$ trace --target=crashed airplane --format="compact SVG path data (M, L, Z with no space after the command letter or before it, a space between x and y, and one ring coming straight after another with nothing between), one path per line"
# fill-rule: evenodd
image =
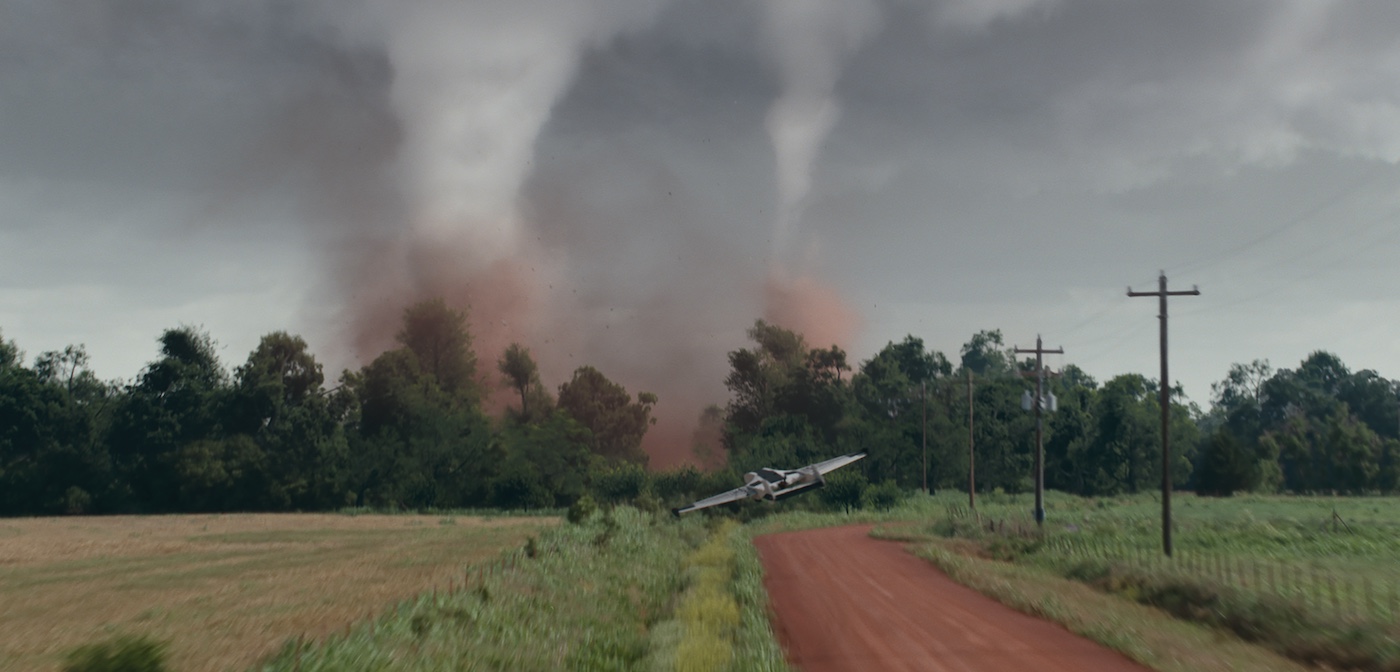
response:
M845 455L792 470L766 468L744 474L746 485L723 493L699 500L689 505L671 510L676 517L689 512L747 499L777 501L825 485L824 475L866 457L864 451Z

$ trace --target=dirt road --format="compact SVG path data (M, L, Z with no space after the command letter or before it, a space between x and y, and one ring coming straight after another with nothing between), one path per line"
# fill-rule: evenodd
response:
M776 534L756 538L778 636L793 663L804 672L848 670L912 670L946 672L1144 672L1148 669L1056 625L1021 614L949 579L935 567L905 551L900 543L871 539L868 525Z

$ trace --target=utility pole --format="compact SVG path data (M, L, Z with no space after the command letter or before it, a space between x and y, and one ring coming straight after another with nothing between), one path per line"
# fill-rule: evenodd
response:
M975 467L973 423L974 415L972 373L971 369L966 369L968 409L969 468L968 475L968 491L970 508L975 514Z
M1036 354L1036 396L1034 402L1034 406L1036 422L1035 429L1036 446L1035 461L1035 506L1034 515L1038 526L1043 528L1044 517L1043 484L1043 448L1042 409L1045 397L1043 389L1044 378L1043 359L1043 354L1063 354L1063 348L1058 348L1051 350L1043 348L1040 335L1038 335L1035 349L1015 348L1014 352L1018 354L1031 353Z
M927 478L927 442L926 438L927 434L927 411L926 388L926 381L921 381L921 395L922 409L921 426L922 458L923 477L922 482L925 495L929 494Z
M1167 296L1195 296L1201 294L1194 284L1193 289L1188 291L1167 291L1167 280L1164 271L1159 271L1159 290L1155 292L1135 292L1128 288L1128 297L1154 296L1159 298L1160 356L1161 377L1159 399L1161 415L1162 459L1162 535L1164 556L1171 557L1173 552L1171 514L1171 487L1169 428L1170 404L1170 389L1168 373L1168 317Z

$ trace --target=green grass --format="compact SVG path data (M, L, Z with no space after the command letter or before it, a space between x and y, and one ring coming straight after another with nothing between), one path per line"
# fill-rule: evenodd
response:
M462 581L463 569L496 556L503 547L518 548L528 536L558 523L543 518L482 520L463 518L454 526L439 526L437 518L367 516L354 518L323 514L128 516L21 519L7 522L7 528L20 530L0 543L0 670L56 670L69 650L118 636L147 636L166 643L172 670L241 669L275 652L288 636L326 637L412 594Z
M740 661L734 669L749 672L789 672L784 653L777 641L768 618L768 597L763 585L763 571L758 554L751 542L753 532L746 526L733 528L728 534L728 544L734 555L734 573L732 589L740 609L740 624L735 637L735 660Z
M650 672L787 672L788 668L768 622L762 570L747 527L719 519L688 517L682 520L620 506L609 513L595 513L583 523L565 525L545 531L471 575L471 579L453 590L430 593L404 602L346 632L315 642L289 641L282 651L256 668L265 672L312 672L320 670L634 670Z
M108 641L77 648L67 656L63 668L64 672L164 672L167 668L165 662L167 645L163 642L140 637L122 636Z
M734 579L735 563L734 553L728 538L736 524L728 520L715 530L711 539L692 554L686 561L687 587L681 597L677 611L683 634L675 654L677 672L703 672L730 668L734 658L734 639L740 623L740 609L730 587Z
M1157 609L1132 602L1061 577L1044 568L978 558L962 553L954 540L925 540L917 545L917 554L929 560L953 579L1022 612L1062 624L1069 630L1120 652L1150 668L1164 672L1273 672L1300 671L1307 668L1256 646L1221 636L1210 628L1177 619Z
M1136 567L1152 573L1171 573L1231 587L1258 596L1268 595L1336 616L1400 621L1400 528L1400 498L1262 497L1202 498L1183 492L1174 495L1173 518L1174 557L1170 561L1161 554L1161 504L1153 495L1108 499L1079 498L1052 492L1047 499L1047 524L1042 538L1029 518L1030 497L1005 497L980 507L981 523L997 522L999 533L985 533L961 503L948 507L938 532L987 540L993 552L1013 553L1021 560L1063 570L1088 559Z
M1173 518L1174 556L1168 560L1161 552L1161 502L1151 495L1105 499L1080 498L1054 493L1047 500L1047 525L1040 531L1029 518L1030 498L1001 496L983 504L975 515L959 503L949 503L944 516L921 526L926 532L976 541L980 553L1078 581L1265 646L1297 660L1343 669L1400 671L1400 568L1394 560L1400 552L1400 498L1273 497L1199 498L1185 492L1174 495Z
M427 594L405 602L342 635L311 644L290 642L283 652L259 667L265 671L368 670L537 670L568 669L611 670L645 669L653 643L653 630L671 618L675 597L685 585L681 562L706 535L699 519L678 524L629 508L618 508L608 515L598 514L582 525L566 525L541 533L531 545L534 558L523 547L507 554L455 590Z

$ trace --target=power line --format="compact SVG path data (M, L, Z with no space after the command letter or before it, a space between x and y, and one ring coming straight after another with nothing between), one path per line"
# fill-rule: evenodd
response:
M1061 338L1067 335L1072 334L1094 323L1126 305L1128 303L1120 300L1112 302L1079 321L1066 329L1056 332ZM1141 282L1136 284L1145 284L1155 279L1155 277L1146 279Z
M1177 265L1168 269L1177 272L1201 267L1228 258L1280 235L1305 222L1367 186L1379 180L1385 173L1378 170L1365 178L1347 186L1310 208L1285 221L1280 225L1260 235L1233 246L1190 262Z
M1108 334L1092 339L1075 342L1076 348L1087 348L1112 341L1110 349L1114 349L1131 340L1131 337L1141 332L1146 328L1143 323L1135 322L1128 322Z
M1109 305L1085 318L1078 323L1058 333L1061 337L1074 333L1126 304L1126 302L1119 301L1108 304Z
M1260 299L1294 287L1300 282L1316 278L1327 273L1346 268L1338 263L1342 259L1336 259L1331 263L1321 266L1308 273L1291 275L1280 282L1275 283L1262 291L1219 304L1210 305L1182 313L1183 317L1215 312ZM1358 234L1372 232L1400 214L1400 207L1369 222ZM1378 244L1395 238L1400 232L1387 230L1384 235L1364 243L1363 248L1373 248ZM1287 264L1318 252L1315 248L1277 262L1280 265ZM1335 243L1326 247L1331 248L1336 247ZM1345 238L1335 238L1334 240L1348 240ZM1352 253L1344 253L1343 258Z

